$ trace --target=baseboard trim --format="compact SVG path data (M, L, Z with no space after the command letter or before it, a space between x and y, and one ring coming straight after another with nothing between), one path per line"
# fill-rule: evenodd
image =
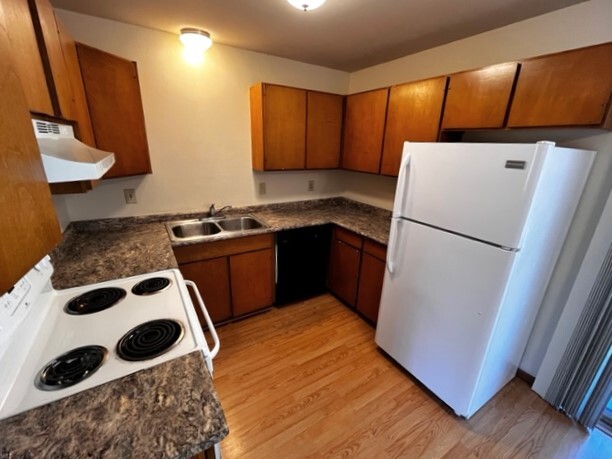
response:
M532 386L535 380L535 376L533 376L523 370L519 368L517 371L516 376L520 379L526 382L531 386Z

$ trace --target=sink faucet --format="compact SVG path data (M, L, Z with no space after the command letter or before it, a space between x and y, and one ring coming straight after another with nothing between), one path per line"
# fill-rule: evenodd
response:
M216 209L215 206L214 202L210 207L209 210L209 216L212 217L217 216L215 215L221 214L224 210L229 209L233 206L229 205L225 206L220 209Z

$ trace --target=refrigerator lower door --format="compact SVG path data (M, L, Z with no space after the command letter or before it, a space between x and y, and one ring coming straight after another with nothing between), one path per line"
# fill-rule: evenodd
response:
M388 257L375 340L379 346L461 416L471 417L470 405L496 322L510 271L516 254L499 248L401 219L393 219Z

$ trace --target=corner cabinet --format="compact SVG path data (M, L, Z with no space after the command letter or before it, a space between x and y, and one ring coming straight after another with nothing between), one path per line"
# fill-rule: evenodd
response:
M358 290L356 304L356 310L373 323L377 323L379 309L382 291L386 261L386 246L365 238L364 243L360 269Z
M386 247L382 244L363 237L346 229L336 226L333 231L328 276L328 287L330 291L347 305L354 309L370 323L375 324L377 320L386 264Z
M438 139L447 81L447 77L440 77L421 81L394 86L390 88L386 122L385 126L384 143L380 174L394 176L398 175L404 141L425 142L434 142Z
M97 148L115 153L116 163L104 177L105 179L152 173L145 126L145 122L136 63L77 42L76 47Z
M560 53L527 60L521 63L521 68L509 116L508 128L533 127L591 126L612 129L612 43Z
M442 123L442 129L467 129L500 128L504 127L504 123L512 92L518 68L518 63L507 63L450 75L447 95Z
M335 227L333 231L332 238L328 276L328 286L331 291L348 305L354 308L356 301L357 290L359 279L359 269L361 258L361 250L363 243L362 237L340 227Z
M10 17L4 13L5 1L0 3L0 55L5 57L0 60L0 101L0 152L0 204L3 214L0 224L0 295L4 294L59 242L61 235L43 168L41 158L31 125L29 110L30 105L24 94L19 66L14 64L11 58L11 48L14 42L9 39L5 22Z
M250 88L251 137L252 141L252 168L258 171L320 169L338 168L339 163L343 97L339 95L264 83L258 83Z
M222 322L262 310L272 306L274 302L275 263L273 234L264 234L174 247L174 253L184 277L196 283L214 323ZM200 317L201 324L205 326L204 319Z
M380 167L386 118L388 96L389 92L388 88L375 90L346 96L345 119L343 139L342 169L376 174L380 173Z

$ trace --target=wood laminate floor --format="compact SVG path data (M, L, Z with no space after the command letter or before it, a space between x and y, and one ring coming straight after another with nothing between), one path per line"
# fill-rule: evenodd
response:
M524 382L515 379L468 421L458 418L444 405L412 380L406 373L378 350L374 342L374 330L329 294L279 309L219 328L221 351L215 362L215 382L230 428L230 434L222 443L223 459L250 458L495 458L612 458L612 440L597 430L588 435L538 397Z

